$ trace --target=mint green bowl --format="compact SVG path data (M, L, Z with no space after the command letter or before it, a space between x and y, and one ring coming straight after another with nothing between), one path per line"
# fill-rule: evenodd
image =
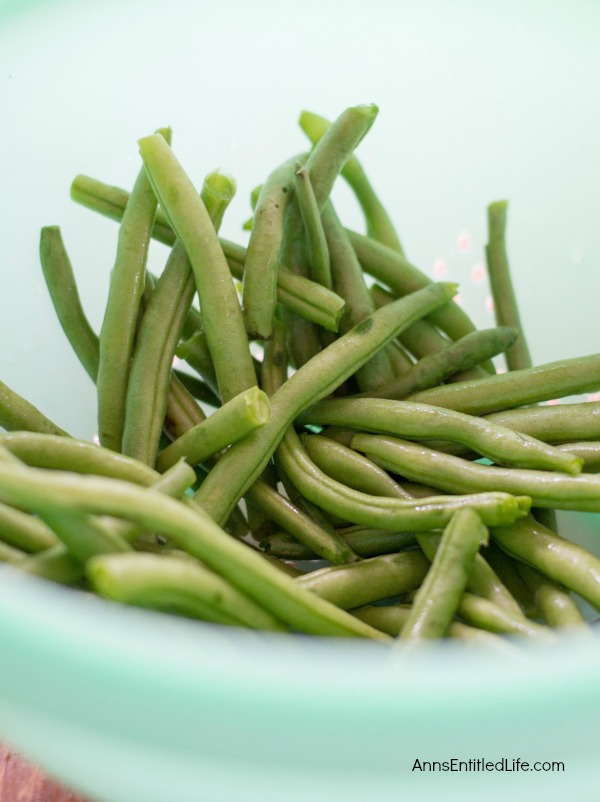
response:
M537 363L597 351L600 340L600 105L598 99L600 5L592 2L313 2L131 2L0 3L3 291L0 295L0 377L74 435L90 439L95 433L94 390L63 338L44 288L36 252L40 226L60 223L78 278L83 302L95 327L99 327L116 240L116 227L69 202L69 182L80 171L128 188L140 166L135 140L163 124L173 125L176 152L196 182L217 165L235 175L240 192L225 221L224 236L240 239L250 191L275 164L306 146L295 122L302 107L331 117L350 104L376 101L382 113L358 153L396 222L410 258L433 277L459 281L462 301L479 326L493 325L488 286L481 273L487 202L510 198L509 247L528 338ZM489 800L596 802L600 780L600 645L595 638L570 638L554 648L528 649L516 660L465 649L436 648L407 662L372 644L282 638L227 630L121 607L3 569L0 573L0 736L85 793L104 802L287 802ZM597 516L563 515L563 530L595 550L600 531ZM420 771L414 761L505 761L502 771ZM345 187L337 187L334 201L349 225L361 226L360 215ZM564 762L565 771L516 771L516 761ZM158 245L150 257L159 270L167 251Z

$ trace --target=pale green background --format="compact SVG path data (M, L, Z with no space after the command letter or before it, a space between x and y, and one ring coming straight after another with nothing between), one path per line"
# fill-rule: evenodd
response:
M396 222L410 259L430 274L440 258L449 265L446 277L460 282L464 303L479 325L491 325L487 285L471 281L472 269L482 263L487 202L510 198L509 243L515 281L536 362L599 351L600 173L600 6L599 2L313 2L68 2L0 5L1 227L0 377L75 435L91 437L95 419L93 388L63 339L44 289L36 253L40 225L60 223L91 319L98 327L116 241L116 227L69 202L71 178L80 171L128 187L140 166L135 139L164 124L173 125L176 153L197 183L217 165L235 175L240 191L223 226L224 235L236 239L249 212L248 192L274 165L306 146L295 122L302 107L333 117L347 105L375 101L382 112L358 154ZM261 638L236 641L202 627L109 607L99 602L74 605L70 595L4 574L0 583L0 731L56 771L107 802L216 802L248 800L477 800L598 800L599 649L579 644L531 664L495 665L469 657L437 654L421 666L390 666L373 653L305 644L270 646ZM565 775L411 775L412 760L479 757L566 760ZM342 186L334 196L347 222L360 227L360 214ZM166 250L157 245L151 257L159 270ZM471 248L460 252L456 240L466 231Z

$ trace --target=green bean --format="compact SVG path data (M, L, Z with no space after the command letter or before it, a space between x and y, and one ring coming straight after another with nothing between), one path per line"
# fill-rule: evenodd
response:
M295 583L342 609L348 609L402 594L418 587L427 573L429 563L419 550L412 550L403 552L375 557L349 565L328 567L297 577Z
M218 386L214 366L207 343L205 332L202 330L197 332L189 338L183 342L178 344L175 350L177 357L183 359L201 375L213 392L218 394Z
M268 519L272 520L292 535L318 556L335 564L340 564L348 562L356 558L350 547L338 537L332 527L327 529L319 525L289 500L282 496L265 482L259 480L247 491L245 496L249 503L258 508Z
M367 393L361 393L359 397L368 396L378 398L401 399L411 394L434 387L446 381L459 372L469 370L484 361L506 350L515 339L517 330L504 327L482 330L468 334L445 348L422 358L405 372L390 382L372 389Z
M18 566L25 555L25 553L7 544L0 540L0 562Z
M518 336L515 342L506 352L507 365L509 370L527 369L533 365L525 337L510 273L505 241L507 201L498 201L488 205L488 243L486 247L486 258L491 291L494 303L494 310L496 321L499 326L510 326L517 330Z
M440 638L444 636L457 610L471 573L475 557L482 545L486 545L488 541L488 533L477 513L465 507L455 513L443 532L431 566L415 595L408 618L404 625L400 634L401 640L420 641L424 639ZM421 538L417 533L417 542Z
M274 616L220 577L200 564L173 557L148 554L111 555L93 557L86 566L86 573L94 588L99 594L114 601L178 614L226 625L241 626L270 631L288 631L287 627Z
M478 596L485 598L515 615L522 616L523 614L520 606L507 588L479 551L475 556L467 579L466 590ZM418 533L417 538L419 545L429 560L433 562L440 544L441 534L432 532L428 533Z
M479 454L503 465L554 471L562 471L577 475L581 470L581 463L578 459L542 442L480 418L425 404L387 399L355 398L342 398L323 401L299 415L296 422L306 424L329 424L367 431L423 440L441 438L461 442Z
M102 477L89 477L0 463L0 495L12 503L24 504L35 510L68 509L127 518L170 538L176 546L196 557L221 576L295 629L311 634L382 639L381 634L299 587L294 581L267 563L263 557L229 536L190 499L188 504L164 496L150 489L142 489L131 483Z
M467 381L430 389L410 396L408 400L431 404L475 415L485 415L489 413L585 392L592 392L600 389L600 353L589 356L567 359L522 370L517 370L476 381Z
M139 140L140 151L153 188L164 210L175 227L176 232L189 257L196 281L208 344L215 366L221 398L224 402L257 383L237 296L228 266L209 215L204 204L166 142L161 136L153 135ZM231 364L236 364L236 370L231 370Z
M578 440L600 440L600 402L584 402L506 410L485 416L485 419L529 435L548 443L561 443Z
M486 599L470 593L464 593L459 604L458 613L463 620L472 626L495 633L520 635L532 639L548 641L552 636L551 630L545 627L528 620L521 615L516 615Z
M357 157L353 154L349 157L340 173L351 187L358 200L366 219L368 235L399 252L403 253L401 245L391 220L373 189ZM311 112L303 111L299 121L301 128L314 145L321 139L331 124L324 118Z
M288 359L288 354L286 342L286 328L282 321L275 319L273 329L273 336L271 340L265 343L260 378L262 390L270 397L287 381Z
M369 238L352 231L347 231L353 247L364 270L375 278L388 286L396 296L402 296L423 288L431 283L430 279L398 253L390 248ZM428 317L428 321L434 323L452 339L457 340L475 330L474 325L464 311L453 301L433 312Z
M403 346L397 341L393 341L387 345L387 352L394 375L399 376L405 373L413 367L414 363Z
M34 516L5 504L0 503L0 542L1 542L22 552L32 553L41 551L50 547L57 543L56 535L45 523Z
M14 455L30 466L60 470L67 470L87 474L95 474L133 482L146 486L153 484L161 475L143 463L86 441L49 434L40 434L28 432L16 432L0 435L0 445L7 449Z
M486 525L498 519L509 520L520 516L529 510L529 499L525 497L516 497L503 493L493 493L471 495L430 497L423 501L416 499L411 501L395 498L372 496L352 489L332 479L316 467L301 448L297 448L293 443L294 433L290 427L278 448L277 455L285 471L304 496L325 510L354 523L394 530L399 529L418 531L427 531L445 525L456 510L465 506L471 506L480 514Z
M405 549L416 544L416 535L411 532L395 532L358 526L348 526L336 530L338 535L349 547L354 553L363 558L372 557L395 552ZM266 553L283 559L294 560L309 560L318 559L318 555L286 531L280 531L269 535L261 541L260 547Z
M309 457L319 469L335 480L363 493L379 496L386 496L411 500L411 496L381 468L373 462L340 443L325 437L312 435L303 437L303 444Z
M557 628L579 627L585 624L585 620L579 609L569 593L528 566L520 564L518 570L533 594L536 602L544 617L550 626Z
M68 340L81 363L94 382L96 381L99 357L99 347L98 338L89 323L81 304L71 264L58 226L47 226L42 228L40 242L40 258L45 281L60 324Z
M245 263L243 282L243 295L244 319L249 338L268 340L272 335L272 326L277 298L277 275L284 228L284 217L293 185L296 157L286 162L274 171L267 179L260 192L257 202Z
M428 481L452 493L497 491L530 497L533 506L537 507L594 512L600 511L600 477L592 474L580 474L576 476L525 469L512 469L473 463L403 440L377 435L358 434L353 437L352 447L367 454L373 460L386 469L417 481Z
M239 394L218 409L205 420L187 431L159 454L156 463L157 470L162 472L171 466L182 457L192 466L203 462L223 449L264 425L268 421L270 414L270 405L267 395L255 386Z
M531 619L539 619L541 615L531 592L518 571L518 562L501 549L492 539L484 552L485 559L515 600L524 614Z
M277 277L277 298L280 303L300 315L331 331L337 331L345 302L330 290L302 276L297 276L281 267ZM130 194L126 190L110 186L94 179L84 176L77 176L71 187L71 198L92 210L117 221L121 220ZM247 249L221 237L220 242L233 277L242 280ZM172 246L177 238L160 207L157 213L152 236L159 241Z
M137 317L144 286L146 263L152 228L157 206L157 201L146 172L142 166L124 213L119 230L119 238L115 263L111 276L107 305L100 333L97 383L99 440L102 445L117 452L121 451L126 398L130 364L133 351ZM166 130L154 135L167 145L165 137L170 140L170 131Z
M84 563L92 556L97 554L132 551L132 547L113 529L91 515L77 510L55 509L37 511L41 518L57 535L68 550L80 563Z
M67 433L47 417L36 407L5 384L0 381L0 426L8 431L23 431L69 437Z
M55 545L28 557L20 562L19 567L29 573L64 584L72 584L83 576L83 565L66 546L62 541ZM156 491L175 498L181 497L195 479L194 471L183 461L161 475L152 486ZM132 543L143 535L144 529L139 524L110 518L100 518L105 527L128 543ZM110 540L97 539L88 543L88 556L110 552ZM97 551L92 551L94 542L99 546Z
M305 229L310 276L313 280L332 290L331 266L328 246L318 205L308 171L301 164L296 164L295 179L295 193Z
M173 358L183 325L196 290L193 272L186 251L181 243L177 242L173 247L170 257L146 309L138 333L129 379L123 437L123 452L153 465L157 456L161 432L167 411ZM204 181L201 197L216 230L229 203L235 192L235 183L217 171L208 175Z
M353 249L331 203L327 202L323 208L322 217L323 225L331 260L331 270L334 290L345 300L345 310L339 327L343 334L370 315L376 310L366 285L362 271ZM361 390L367 390L390 381L394 376L386 349L382 347L357 373L357 380Z
M600 442L596 441L587 442L583 441L581 442L567 443L556 446L560 450L569 453L583 460L583 471L593 473L600 472Z
M596 609L600 609L600 560L577 545L564 539L544 527L529 516L522 523L492 530L492 537L504 551L538 571L550 579L577 594L591 603Z
M376 605L359 608L352 610L352 614L372 626L394 637L398 636L410 614L410 605L404 604L396 604L387 606ZM513 658L516 654L514 647L506 641L487 631L466 625L458 621L451 621L447 631L448 637L493 650L499 653Z

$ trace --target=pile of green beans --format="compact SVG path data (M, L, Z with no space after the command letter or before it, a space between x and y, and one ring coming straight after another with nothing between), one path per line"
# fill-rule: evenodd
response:
M220 225L237 190L233 179L215 170L198 187L172 150L170 128L139 139L140 171L131 192L82 174L71 183L72 200L119 223L114 264L106 266L107 304L99 333L88 321L59 226L41 229L40 264L55 312L72 349L97 391L98 426L87 441L73 436L12 389L0 386L0 561L34 576L116 601L221 625L281 633L364 638L408 649L430 639L454 639L509 656L517 653L506 637L552 643L558 630L587 630L580 599L600 611L600 559L557 532L556 509L600 514L600 416L597 404L581 402L548 406L542 402L600 389L599 353L541 365L532 362L510 274L506 200L489 204L486 260L498 326L480 332L453 298L457 284L433 282L407 257L393 223L354 152L378 116L376 105L347 108L334 122L306 110L299 121L312 146L256 178L247 245L218 237ZM348 182L364 214L366 235L344 227L330 195L339 176ZM149 248L169 252L159 277L146 270ZM495 372L502 354L508 372Z

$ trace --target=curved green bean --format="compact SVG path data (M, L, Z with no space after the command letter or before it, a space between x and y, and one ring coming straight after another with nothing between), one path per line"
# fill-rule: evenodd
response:
M51 547L57 543L56 535L45 523L38 518L6 504L0 503L0 541L20 552L33 553L42 551Z
M61 436L65 438L69 438L69 434L48 418L36 407L5 384L0 381L0 426L9 432L16 431L22 431Z
M518 569L521 575L533 594L536 603L549 625L555 628L582 627L585 623L585 619L574 601L568 592L527 565L519 564Z
M495 633L513 635L518 635L533 639L547 641L552 638L552 632L548 628L530 621L522 615L513 614L505 608L500 607L489 600L468 592L461 597L457 613L462 619L472 626Z
M366 454L385 469L402 475L414 481L430 482L451 493L497 491L530 497L533 506L537 507L594 512L600 511L600 477L592 474L571 475L524 469L505 468L474 463L403 440L380 435L356 434L352 440L352 447Z
M354 553L363 558L372 557L400 551L416 544L416 534L411 532L396 532L359 526L347 526L336 530L338 535L349 547ZM319 559L317 554L286 531L273 533L261 541L260 548L266 553L282 559L293 560L306 560Z
M441 536L433 561L414 597L409 615L400 634L400 640L419 641L424 639L439 638L444 636L457 610L471 573L476 555L482 545L486 545L488 541L488 533L477 513L467 507L458 511L453 515Z
M229 269L212 222L203 202L163 137L152 135L139 140L140 151L153 188L190 259L196 282L207 340L215 367L221 397L224 402L257 383L240 307ZM235 363L237 368L232 372L231 365Z
M485 248L488 274L494 305L494 312L497 324L501 326L510 326L517 330L518 336L515 342L506 352L508 370L514 370L530 368L532 363L520 316L517 302L511 278L505 240L507 205L508 201L498 201L488 205L488 243Z
M548 443L562 443L579 440L600 440L600 402L584 402L554 405L534 406L521 409L511 409L486 415L485 419L531 436Z
M332 290L331 266L328 246L318 205L308 172L305 167L297 163L295 167L295 193L303 222L306 236L307 255L310 276L313 280Z
M66 336L81 363L92 380L96 382L99 358L99 345L98 338L89 323L81 304L71 264L58 226L47 226L42 228L40 240L40 257L43 274L57 317Z

